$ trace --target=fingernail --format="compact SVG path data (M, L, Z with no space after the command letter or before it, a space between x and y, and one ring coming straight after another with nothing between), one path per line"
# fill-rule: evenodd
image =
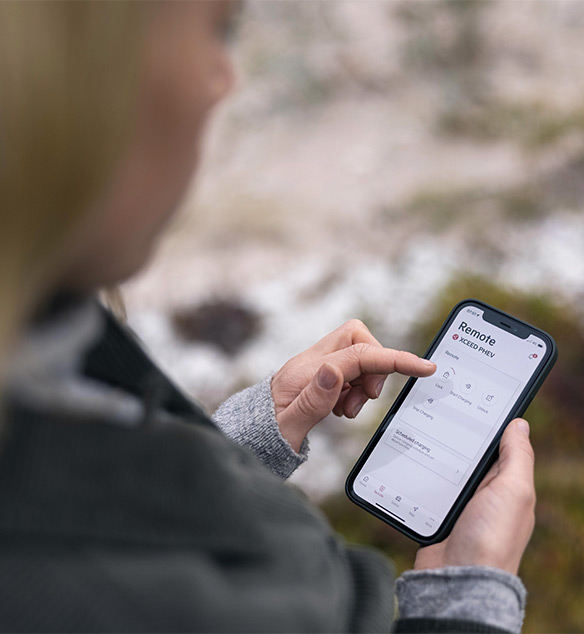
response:
M530 431L529 423L526 420L522 419L517 419L516 424L519 429L529 437Z
M322 389L326 390L330 390L336 385L337 381L337 377L335 373L332 369L328 364L324 364L320 369L317 376L317 380L318 384Z
M425 365L429 367L435 367L435 363L427 359L420 359L423 363Z
M365 403L360 403L355 406L355 407L352 414L352 418L354 418L358 415L362 408L364 404Z
M374 392L377 398L378 397L379 397L382 391L385 382L385 378L381 378L376 384L374 388Z

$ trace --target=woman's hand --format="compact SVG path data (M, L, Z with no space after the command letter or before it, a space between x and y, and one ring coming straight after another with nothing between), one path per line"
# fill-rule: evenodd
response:
M516 419L508 425L501 439L498 460L489 471L457 521L450 535L443 542L422 548L417 553L414 569L430 569L446 566L483 565L496 567L516 575L523 554L531 536L534 525L535 492L534 483L534 454L529 439L529 424L521 419Z
M274 375L271 385L277 419L282 434L295 450L299 450L303 440L312 427L332 412L339 416L355 417L367 400L377 398L380 394L387 375L394 372L410 376L424 377L432 374L436 370L436 365L411 353L384 348L371 334L365 325L358 320L350 320L304 352L292 358Z

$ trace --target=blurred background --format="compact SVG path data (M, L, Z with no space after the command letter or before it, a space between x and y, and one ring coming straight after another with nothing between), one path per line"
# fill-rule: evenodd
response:
M300 1L247 1L233 47L240 83L210 129L207 155L194 187L149 268L123 288L131 324L175 381L212 411L228 395L256 382L350 317L361 318L386 346L423 352L454 302L472 295L549 330L560 346L559 363L528 412L536 454L537 527L520 571L529 592L525 632L584 632L584 40L584 2L579 0L503 1L490 0ZM411 567L416 546L346 500L342 488L347 473L404 381L391 379L378 402L367 404L356 421L328 418L311 435L311 456L293 478L324 510L346 539L382 548L401 570Z

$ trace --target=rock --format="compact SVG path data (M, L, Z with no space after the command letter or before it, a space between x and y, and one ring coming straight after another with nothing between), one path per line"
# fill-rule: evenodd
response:
M216 299L194 306L177 309L171 314L171 322L178 337L189 342L197 341L209 343L216 346L229 356L235 356L245 344L259 335L262 321L259 314L236 299Z

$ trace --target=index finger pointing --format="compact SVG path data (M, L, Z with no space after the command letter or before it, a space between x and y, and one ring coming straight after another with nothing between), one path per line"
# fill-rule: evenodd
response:
M364 374L390 374L396 372L407 376L424 377L432 375L436 368L435 364L412 353L385 348L363 343L358 343L328 355L330 362L340 368L344 375L346 381L351 381Z
M355 344L364 343L381 347L381 343L373 336L365 324L357 319L351 319L318 341L312 348L322 354L328 354Z

